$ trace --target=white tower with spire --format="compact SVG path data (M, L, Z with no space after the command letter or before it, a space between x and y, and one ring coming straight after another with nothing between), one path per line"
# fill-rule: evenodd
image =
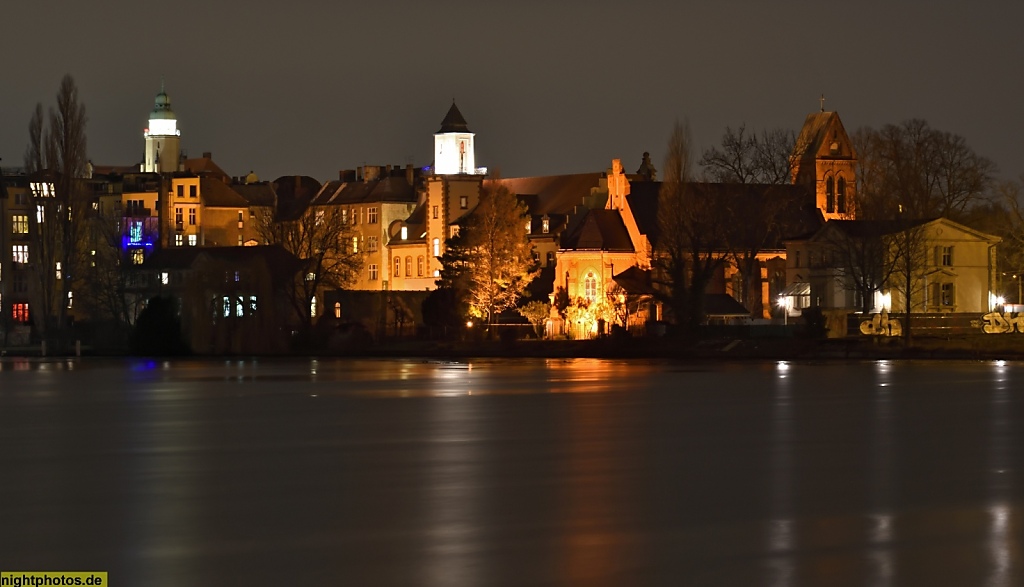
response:
M465 174L473 174L478 173L475 165L474 140L475 133L470 132L464 118L453 101L452 105L435 135L434 173L440 175Z
M163 81L161 81L161 92L156 96L154 108L150 116L148 128L144 130L145 146L145 157L140 171L161 173L178 171L180 155L180 130L178 130L176 118L171 108L170 100L164 89Z

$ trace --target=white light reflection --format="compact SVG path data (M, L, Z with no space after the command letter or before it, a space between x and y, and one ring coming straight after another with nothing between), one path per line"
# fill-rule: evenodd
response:
M789 362L785 361L778 361L777 366L777 370L779 378L785 378L790 368Z
M1004 503L998 503L989 508L990 525L989 536L989 544L991 560L991 573L987 584L992 587L1004 587L1010 585L1012 562L1010 527L1010 508Z

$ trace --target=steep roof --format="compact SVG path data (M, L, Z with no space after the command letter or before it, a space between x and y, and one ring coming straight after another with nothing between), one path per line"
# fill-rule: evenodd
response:
M856 154L837 112L831 111L813 112L807 116L796 141L792 157L794 161L806 163L813 162L816 157L830 155L829 147L833 141L838 142L842 150L839 155L845 158L856 158Z
M592 209L586 211L582 220L562 236L561 248L572 250L588 250L621 251L632 252L634 249L627 230L618 210L598 209Z
M704 294L704 311L707 316L750 316L750 311L740 303L727 294Z
M449 110L442 122L441 127L436 134L451 133L467 133L471 132L468 128L467 123L453 100L453 102Z
M226 182L230 180L230 176L209 157L185 159L182 165L184 172L200 176L214 177Z
M325 183L312 201L312 205L332 205L383 202L417 202L417 194L414 186L409 184L404 174L385 177L376 180L348 182L337 180Z
M200 180L201 191L203 202L206 206L215 207L246 208L251 204L230 186L217 179L202 177Z

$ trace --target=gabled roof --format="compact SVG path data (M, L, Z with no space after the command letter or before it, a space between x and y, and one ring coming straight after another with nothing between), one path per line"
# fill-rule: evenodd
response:
M567 250L595 250L633 252L634 250L629 234L618 210L594 209L585 211L583 220L563 235L560 247Z
M631 266L613 277L613 281L621 287L627 294L636 295L653 295L655 292L652 283L650 270L643 270L636 266Z
M184 172L200 176L204 176L217 178L223 181L230 181L230 176L209 157L202 157L200 158L185 159L182 165Z
M200 189L204 205L212 207L246 208L249 206L249 202L230 186L217 179L202 177L200 180Z
M407 182L404 174L400 176L395 175L369 181L344 182L339 180L331 181L323 185L312 201L311 205L333 205L384 202L404 202L409 203L416 202L418 198L415 187Z
M704 313L708 316L750 316L750 311L732 297L726 294L705 294L704 299Z
M436 134L453 133L467 133L471 132L464 118L453 100L453 102L448 112L442 122L441 127Z
M841 146L842 151L839 155L845 158L856 158L856 153L837 113L833 111L823 111L809 114L806 119L795 144L793 156L794 161L811 162L818 157L825 157L830 155L830 146L833 141L838 142Z

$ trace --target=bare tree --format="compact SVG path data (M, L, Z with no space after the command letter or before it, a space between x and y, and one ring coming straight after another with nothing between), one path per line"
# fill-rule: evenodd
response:
M915 310L924 311L927 303L927 297L924 288L924 275L928 262L928 248L926 240L925 221L899 218L896 222L896 229L886 238L892 264L892 273L890 279L890 288L898 293L903 303L905 314L905 322L903 326L903 337L908 346L912 340L911 316Z
M741 124L737 130L727 127L722 139L721 148L711 147L703 152L700 163L710 180L725 183L744 183L780 185L790 182L791 176L791 157L797 136L791 131L780 129L764 130L760 133L748 132L745 124Z
M659 230L653 262L654 276L653 281L657 288L659 298L671 308L677 320L692 329L704 320L703 304L705 292L714 274L725 261L722 251L724 240L723 229L725 222L722 212L724 208L716 203L704 184L691 183L692 148L688 124L676 122L670 137L665 165L665 178L658 196L658 222Z
M910 218L946 217L959 220L967 209L984 198L991 183L995 167L990 160L975 153L961 136L933 129L924 120L912 119L898 125L888 124L878 130L867 128L860 129L852 136L859 155L858 186L860 202L863 206L861 217L892 218L901 213Z
M364 259L363 254L351 247L353 233L344 216L341 206L326 205L322 206L308 206L299 214L289 218L279 218L271 208L261 208L256 211L256 229L261 241L271 244L278 244L302 261L303 269L297 277L288 284L288 297L298 322L308 328L312 328L313 318L310 311L310 299L326 290L341 288L353 282L362 267Z
M64 348L70 294L81 278L81 269L86 260L87 220L91 213L90 195L82 180L87 168L85 107L80 103L77 87L71 75L64 75L56 99L56 107L49 110L48 122L44 125L41 105L37 105L29 124L29 143L25 157L25 166L31 177L32 198L37 212L30 215L30 263L35 279L31 289L34 322L42 338L59 351Z

